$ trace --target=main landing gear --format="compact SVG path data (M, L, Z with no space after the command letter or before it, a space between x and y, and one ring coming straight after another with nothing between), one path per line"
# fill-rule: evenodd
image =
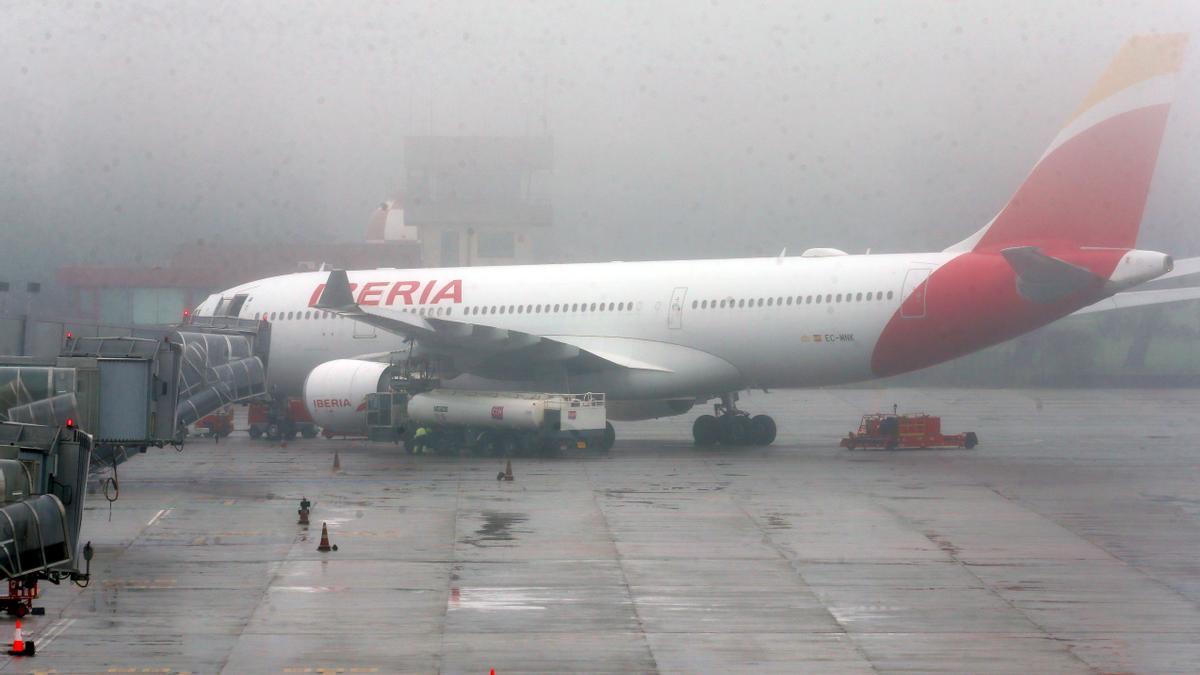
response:
M736 408L736 394L729 394L721 396L721 402L714 405L714 415L703 415L696 419L693 426L694 445L701 447L707 447L719 444L730 446L765 446L774 442L777 432L775 421L769 415L753 415Z

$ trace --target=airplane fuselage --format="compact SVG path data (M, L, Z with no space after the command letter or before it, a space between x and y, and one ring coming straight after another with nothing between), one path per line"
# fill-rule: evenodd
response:
M572 376L566 384L573 390L605 391L614 399L653 399L706 396L748 388L804 387L860 381L928 366L995 343L1062 316L1113 292L1097 285L1053 304L1039 305L1017 296L1014 271L1000 254L939 253L863 255L396 270L382 269L348 272L355 300L362 305L555 338L560 337L648 366ZM230 289L221 296L247 295L238 316L268 320L273 325L269 380L289 392L299 392L307 373L323 361L404 349L404 338L313 307L328 274L316 271L276 277ZM1124 251L1078 252L1074 261L1107 280ZM200 316L213 312L214 298L197 309Z

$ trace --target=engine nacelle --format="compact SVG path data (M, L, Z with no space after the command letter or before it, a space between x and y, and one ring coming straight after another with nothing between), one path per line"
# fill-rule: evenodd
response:
M687 413L695 404L694 399L666 399L662 400L630 401L609 401L607 405L607 412L609 420L628 421L639 421L681 415Z
M386 388L385 378L391 366L385 363L351 359L340 359L322 363L313 369L306 378L304 386L305 405L316 424L330 432L365 436L367 430L366 395Z

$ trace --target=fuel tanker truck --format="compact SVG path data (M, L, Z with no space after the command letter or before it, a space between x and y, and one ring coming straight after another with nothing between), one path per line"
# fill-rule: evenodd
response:
M605 396L600 393L570 394L543 392L472 391L439 387L438 380L411 376L395 365L348 359L327 362L312 370L305 382L305 401L315 422L330 433L363 436L372 440L404 443L409 450L428 449L442 453L465 451L496 455L551 453L570 448L611 450L616 434L607 419Z

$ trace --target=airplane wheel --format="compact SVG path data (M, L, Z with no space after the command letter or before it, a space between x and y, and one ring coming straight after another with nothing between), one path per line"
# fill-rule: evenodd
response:
M606 422L606 426L599 446L601 450L606 452L610 450L614 447L616 438L615 430L613 426L610 422Z
M693 432L694 444L698 447L710 447L714 445L719 441L721 433L721 425L715 416L706 414L701 416L696 419L693 425Z
M747 416L738 414L723 415L719 420L720 426L720 443L729 446L739 446L747 444L750 440L752 429L751 421Z
M310 425L302 427L301 431L301 435L306 439L314 439L317 435L317 430L315 426Z
M775 421L770 416L764 415L757 415L751 419L751 440L753 444L761 446L770 445L776 439L777 433L777 429Z
M263 434L262 428L256 425L252 425L249 429L249 434L251 438L256 440L260 438Z

